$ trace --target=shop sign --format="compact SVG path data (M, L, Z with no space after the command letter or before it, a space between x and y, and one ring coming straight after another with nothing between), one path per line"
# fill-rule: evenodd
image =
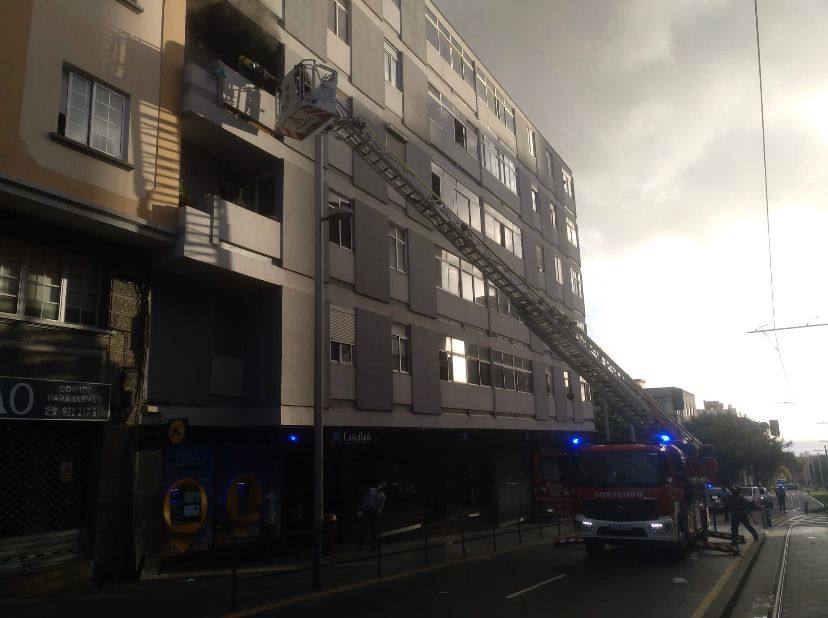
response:
M348 444L367 444L372 442L372 437L371 432L367 431L351 430L346 430L339 432L335 432L333 436L333 441Z
M108 384L8 377L0 376L0 420L10 419L21 420L69 420L104 421L109 418L110 408L110 388Z

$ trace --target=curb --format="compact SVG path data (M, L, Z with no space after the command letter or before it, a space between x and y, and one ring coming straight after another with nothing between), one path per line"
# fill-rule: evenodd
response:
M732 586L732 590L724 607L719 615L722 618L728 618L732 613L746 584L748 579L768 537L766 531L761 537L759 542L755 544L756 548L751 557L734 586Z

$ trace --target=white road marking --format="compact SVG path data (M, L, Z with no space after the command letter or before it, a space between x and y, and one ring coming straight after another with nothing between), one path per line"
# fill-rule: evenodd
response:
M565 574L561 574L533 585L524 589L518 591L506 596L505 599L511 599L523 594L531 591L537 588L547 584L561 579L567 576Z

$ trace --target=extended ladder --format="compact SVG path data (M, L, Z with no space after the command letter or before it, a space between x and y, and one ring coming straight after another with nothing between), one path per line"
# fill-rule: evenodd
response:
M329 93L331 83L336 84L336 71L305 60L284 78L282 92L291 95L293 109L302 109L299 139L321 129L347 144L376 172L423 216L459 251L463 258L479 269L487 279L509 298L524 322L558 357L583 377L617 414L638 428L646 431L656 429L669 431L673 437L699 446L698 440L678 423L616 363L570 319L501 258L486 243L483 236L468 226L433 193L431 189L406 163L395 156L374 138L364 122L339 105L331 115L330 96L318 97L323 88ZM307 124L307 104L319 106L318 117L323 118L314 129ZM280 119L280 126L290 125L293 119L287 110Z

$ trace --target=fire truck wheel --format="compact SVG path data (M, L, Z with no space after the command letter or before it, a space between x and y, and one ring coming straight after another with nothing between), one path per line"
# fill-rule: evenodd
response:
M601 555L605 545L606 544L602 541L586 539L585 544L586 550L590 558L595 558Z

